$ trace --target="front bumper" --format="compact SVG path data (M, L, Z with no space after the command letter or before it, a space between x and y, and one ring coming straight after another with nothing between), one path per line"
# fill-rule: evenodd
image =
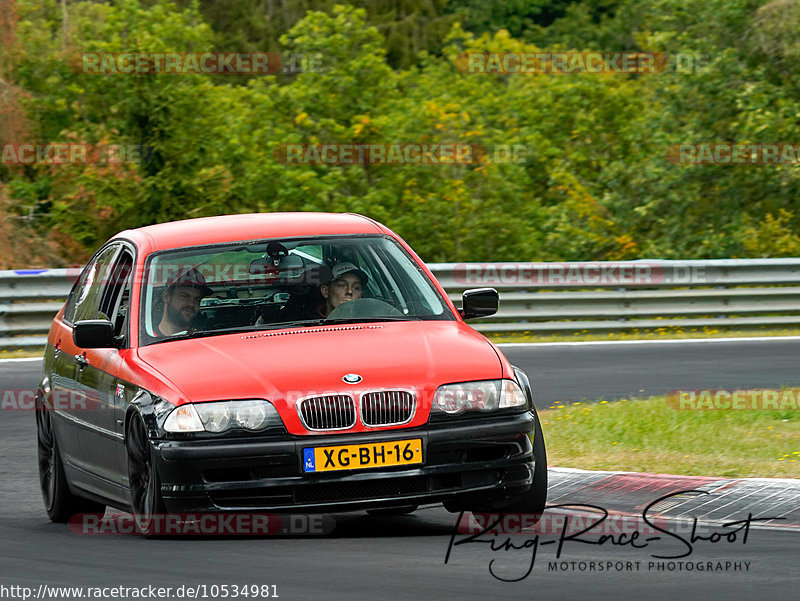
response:
M533 448L534 417L530 411L520 414L460 421L428 423L425 427L340 435L285 437L279 440L201 441L154 441L154 456L162 484L161 491L168 512L222 511L341 511L450 501L467 498L498 499L515 497L525 493L531 486L535 463ZM330 472L303 473L303 449L313 446L330 446L400 440L420 437L423 441L423 464Z

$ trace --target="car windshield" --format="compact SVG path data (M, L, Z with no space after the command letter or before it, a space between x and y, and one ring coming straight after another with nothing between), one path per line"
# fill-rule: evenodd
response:
M324 238L284 239L179 249L152 255L146 265L140 316L140 334L142 345L179 338L208 336L231 332L349 322L428 320L451 320L456 319L426 275L402 247L392 238L380 236L339 236Z

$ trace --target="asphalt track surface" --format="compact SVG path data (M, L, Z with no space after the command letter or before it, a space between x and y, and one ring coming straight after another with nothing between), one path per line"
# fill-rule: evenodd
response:
M362 513L327 516L334 529L324 536L164 538L150 541L131 535L82 535L46 519L36 476L34 416L28 411L0 411L0 562L0 597L12 598L13 586L28 586L35 595L41 585L97 587L172 587L172 600L179 586L213 585L276 585L279 599L371 600L380 599L713 599L797 599L800 529L751 528L745 542L742 530L733 540L696 540L686 558L658 559L652 555L673 556L685 553L688 546L673 536L661 535L640 549L608 541L603 545L566 540L556 561L557 532L541 533L536 558L529 573L535 537L527 533L481 537L495 543L466 542L468 534L454 533L455 516L436 506L424 507L409 517L375 518ZM546 347L525 350L514 346L503 350L536 379L538 396L545 401L603 397L610 398L637 393L654 394L680 388L798 386L798 341L771 341L701 345ZM0 390L34 388L40 364L33 362L0 363ZM604 506L604 493L595 492L589 499L580 487L568 495L569 502ZM569 508L549 508L545 516L551 524L570 517ZM760 507L743 508L740 519L760 515ZM63 594L46 598L74 599L78 596ZM711 525L701 532L709 535L720 527ZM636 516L639 507L632 502L628 512Z
M774 338L754 340L685 342L681 341L621 343L582 343L527 345L500 345L509 360L526 371L532 383L537 406L545 407L553 401L602 400L660 395L676 390L778 388L800 386L800 338Z

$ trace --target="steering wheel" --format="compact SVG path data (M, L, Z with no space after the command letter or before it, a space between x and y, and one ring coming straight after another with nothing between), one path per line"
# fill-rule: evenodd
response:
M326 319L344 319L364 317L402 317L403 315L400 311L387 302L372 298L361 298L344 302L330 312Z

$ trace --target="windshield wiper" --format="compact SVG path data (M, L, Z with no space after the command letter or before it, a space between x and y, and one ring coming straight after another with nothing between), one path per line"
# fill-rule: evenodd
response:
M411 316L388 316L386 317L360 317L338 318L324 320L323 325L328 324L357 323L364 323L383 322L388 321L392 322L413 321L419 321L419 318Z
M251 331L255 329L262 329L262 326L251 326L240 326L209 330L199 330L192 332L188 332L184 333L157 339L155 342L160 342L191 339L194 338L199 338L212 336L220 334L239 333Z
M157 339L155 343L161 342L182 340L215 336L218 335L288 328L322 326L335 324L366 323L389 321L416 321L420 318L408 316L393 316L389 317L354 317L350 318L298 320L263 324L232 327L208 330L199 330Z
M314 319L279 322L264 324L257 326L260 329L274 329L288 327L288 328L295 327L304 327L317 326L323 324L324 319Z

